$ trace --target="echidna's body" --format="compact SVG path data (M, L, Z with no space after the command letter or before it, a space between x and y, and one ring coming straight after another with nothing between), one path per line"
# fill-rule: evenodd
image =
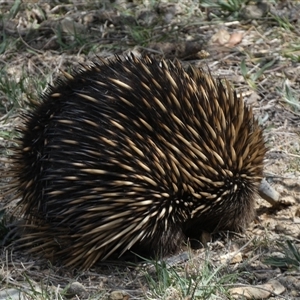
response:
M15 170L18 180L18 189L22 196L20 204L32 233L23 237L23 241L28 239L36 251L43 251L49 256L54 255L69 265L83 268L90 267L99 259L105 259L113 253L121 254L128 249L145 249L152 253L166 254L176 250L187 236L194 235L202 230L241 230L252 220L254 213L254 196L262 176L265 148L261 130L253 117L252 112L231 90L228 83L225 88L221 82L197 69L186 71L178 64L159 62L147 58L140 60L133 57L93 65L63 80L49 90L41 103L27 115L19 148L15 155Z

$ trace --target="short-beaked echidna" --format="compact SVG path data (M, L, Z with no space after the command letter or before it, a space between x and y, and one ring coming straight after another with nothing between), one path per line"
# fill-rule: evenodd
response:
M19 143L14 155L14 173L16 177L16 188L21 196L20 205L29 233L25 232L21 241L31 243L33 252L42 252L48 257L58 258L70 267L89 268L98 260L105 259L115 253L121 256L127 249L145 250L149 253L165 255L178 249L185 239L196 236L202 230L210 231L225 230L242 231L254 217L254 198L262 176L264 155L266 150L261 129L252 112L232 90L228 82L213 78L202 70L190 67L185 71L179 62L159 61L146 57L141 59L132 56L122 59L117 57L113 60L99 61L76 72L72 75L68 74L54 86L49 88L38 105L26 113Z

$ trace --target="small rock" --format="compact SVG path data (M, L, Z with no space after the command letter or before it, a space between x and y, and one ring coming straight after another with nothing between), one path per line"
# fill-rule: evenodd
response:
M79 295L83 295L87 293L86 289L85 288L81 283L77 282L72 282L74 283L71 283L67 290L67 294L71 296Z
M265 16L266 16L270 9L270 7L269 3L261 1L260 1L255 4L251 4L244 7L240 12L240 16L244 19L246 20L259 19Z
M165 292L164 298L167 300L178 300L183 299L182 296L181 292L173 287L168 287Z
M117 291L112 291L109 296L108 299L109 300L125 300L129 299L129 295L123 291L119 290L115 290Z
M228 253L224 255L221 255L220 260L221 258L221 263L227 263L229 262L231 264L235 264L243 261L242 253L240 252L237 253L235 252L231 253Z

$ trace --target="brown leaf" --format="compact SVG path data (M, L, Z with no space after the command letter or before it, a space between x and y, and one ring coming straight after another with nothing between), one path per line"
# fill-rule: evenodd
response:
M231 47L236 46L234 45L239 44L242 40L244 36L245 35L241 32L235 32L233 33L232 33L228 42L226 45L226 46Z
M230 289L229 292L232 297L236 299L238 299L242 296L247 299L266 299L268 298L274 293L278 295L283 293L285 291L285 287L282 285L276 280L270 280L270 281L266 283L261 285L249 286L239 287Z

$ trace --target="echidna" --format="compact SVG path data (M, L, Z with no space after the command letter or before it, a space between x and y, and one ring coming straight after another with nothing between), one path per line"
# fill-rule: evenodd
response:
M82 268L90 268L96 261L105 259L114 254L122 255L127 249L147 250L149 254L165 255L176 251L187 238L197 236L201 230L212 231L227 230L242 231L254 217L254 200L258 185L262 179L263 161L266 150L261 130L251 111L231 88L227 81L212 78L210 74L192 67L185 71L179 62L159 61L148 58L139 59L131 56L121 59L99 61L76 72L72 75L68 74L53 87L49 88L39 104L26 114L19 144L14 155L14 173L17 180L16 188L21 196L19 204L29 230L20 240L31 245L33 252L42 252L48 257L59 258L65 265Z

